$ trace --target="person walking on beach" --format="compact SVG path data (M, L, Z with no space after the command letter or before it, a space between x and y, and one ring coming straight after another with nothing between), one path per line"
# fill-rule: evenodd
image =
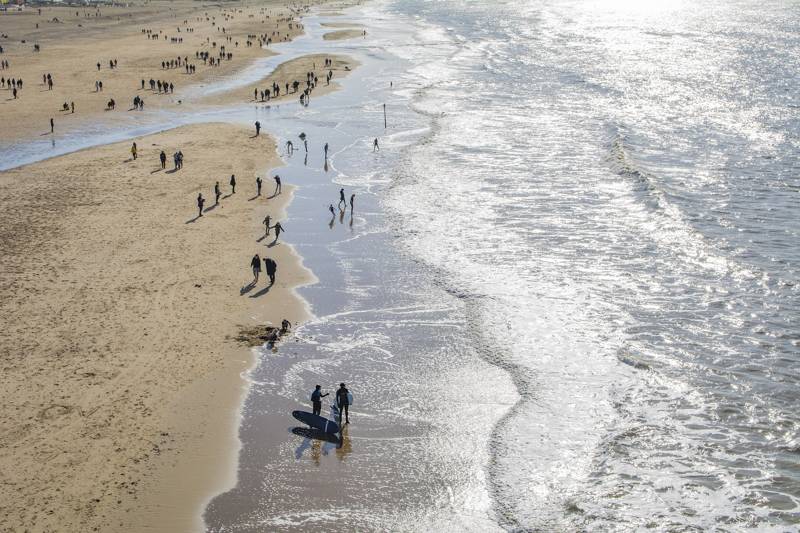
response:
M75 112L75 104L73 100L70 105L71 105L71 113L74 114Z
M373 144L373 152L378 151L379 151L379 143L377 138L375 138Z
M349 390L346 388L345 383L340 383L340 388L336 392L336 397L337 405L340 411L340 416L341 416L342 411L345 415L346 424L349 424L349 407L350 403L349 398Z
M215 193L215 205L219 205L219 200L221 196L220 187L219 188L219 184L218 180L215 184L215 189L214 187Z
M329 146L327 142L326 142L324 146L324 158L327 159L328 157L328 152Z
M292 155L294 150L292 141L291 140L287 140L286 145L287 153L290 155Z
M277 263L273 259L269 258L264 258L265 268L266 273L270 280L270 286L275 284L275 278L277 267Z
M331 213L333 218L335 218L335 210L332 204L329 204L329 210Z
M321 412L322 404L321 399L329 395L329 393L321 393L321 385L316 385L314 390L311 395L313 414L320 416Z
M261 270L261 259L257 253L251 260L251 265L254 276L254 279L252 283L254 286L258 282L259 274Z
M256 136L259 136L261 127L261 125L259 121L257 121L255 122Z
M160 158L161 168L161 169L165 169L166 167L166 162L167 158L166 153L162 150L159 157Z
M345 209L347 207L347 203L345 197L344 189L342 187L340 190L340 198L339 202L337 205L341 211L342 207L342 203L343 204Z
M353 210L355 193L352 193L350 199L350 205L351 215L352 217Z
M281 193L281 179L279 175L274 175L274 180L276 184L275 192L274 192L273 196L275 196Z
M275 237L274 242L276 242L277 243L280 233L284 231L284 230L280 222L278 222L272 227L275 231Z
M256 180L257 190L257 195L255 196L260 196L261 194L262 181L260 177L257 176Z
M230 180L229 184L230 184L232 188L232 193L230 194L235 194L235 188L236 184L235 175L232 174Z
M131 152L133 160L136 160L137 158L138 153L137 146L135 142L134 141L131 148Z
M197 199L197 204L199 212L198 213L198 217L202 217L203 215L203 208L205 201L201 193L199 193Z
M265 225L265 237L269 235L271 226L270 225L271 218L268 214L264 219L262 223Z
M54 133L54 119L52 118L50 118L50 122L51 134Z

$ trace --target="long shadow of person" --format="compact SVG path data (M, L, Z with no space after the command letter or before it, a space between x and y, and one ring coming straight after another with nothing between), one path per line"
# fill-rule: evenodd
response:
M242 295L246 294L252 290L256 285L256 281L254 280L240 289L240 295Z
M265 287L259 291L251 295L250 294L250 298L257 298L264 295L268 293L272 287L272 284Z

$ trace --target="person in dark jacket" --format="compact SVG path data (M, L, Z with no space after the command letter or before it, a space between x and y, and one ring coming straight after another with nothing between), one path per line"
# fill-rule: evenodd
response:
M316 384L315 390L312 392L311 397L313 412L316 416L321 414L321 410L322 404L321 399L329 395L329 393L321 393L321 386Z

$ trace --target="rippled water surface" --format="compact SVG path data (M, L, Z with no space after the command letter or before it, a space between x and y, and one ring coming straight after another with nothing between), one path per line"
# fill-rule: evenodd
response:
M788 530L800 522L799 414L800 345L798 275L800 265L798 72L800 7L792 3L728 2L427 2L410 0L393 3L394 8L438 27L454 46L419 64L408 76L426 87L415 96L413 108L433 120L432 134L407 153L388 203L403 221L421 227L402 241L413 253L448 274L449 283L475 298L487 341L505 349L495 355L512 376L523 398L494 429L494 459L488 467L499 523L507 527L617 529L652 527L668 529Z

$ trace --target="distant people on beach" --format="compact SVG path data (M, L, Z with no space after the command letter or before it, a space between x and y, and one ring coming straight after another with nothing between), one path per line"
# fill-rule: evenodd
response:
M230 186L231 186L232 190L231 194L235 194L235 188L236 184L235 175L232 174L229 182Z
M275 196L281 193L282 186L281 185L281 179L279 175L274 175L274 179L276 186L275 191L272 196Z
M199 193L197 199L198 213L198 217L202 217L203 215L203 208L205 201L201 193Z
M272 227L275 231L275 237L273 243L277 243L280 233L284 231L284 229L279 221Z
M257 176L256 181L257 191L256 196L261 196L261 192L262 182L261 178Z
M378 138L375 138L373 144L373 152L378 151L379 151L379 143Z
M135 160L136 160L138 155L138 151L137 146L135 142L133 142L131 149L132 159Z
M271 227L270 225L271 219L270 215L267 215L262 222L262 223L265 227L265 237L269 235Z
M264 258L265 269L266 273L270 280L270 285L274 285L277 267L277 263L273 259L269 258Z
M342 187L339 192L340 199L338 204L337 206L341 211L342 207L342 203L346 209L347 205L344 190Z
M261 123L258 121L256 121L255 124L256 136L259 136L261 127Z
M220 200L221 194L219 183L218 180L215 184L214 190L215 194L215 205L218 205Z
M50 128L51 134L54 133L54 119L52 118L50 118Z
M353 212L355 194L354 192L350 197L350 204L351 216Z
M160 153L159 157L161 165L161 169L165 169L166 167L166 162L167 158L166 153L162 150Z
M251 265L254 277L253 284L255 284L258 282L259 274L261 270L261 259L257 253L251 260Z

